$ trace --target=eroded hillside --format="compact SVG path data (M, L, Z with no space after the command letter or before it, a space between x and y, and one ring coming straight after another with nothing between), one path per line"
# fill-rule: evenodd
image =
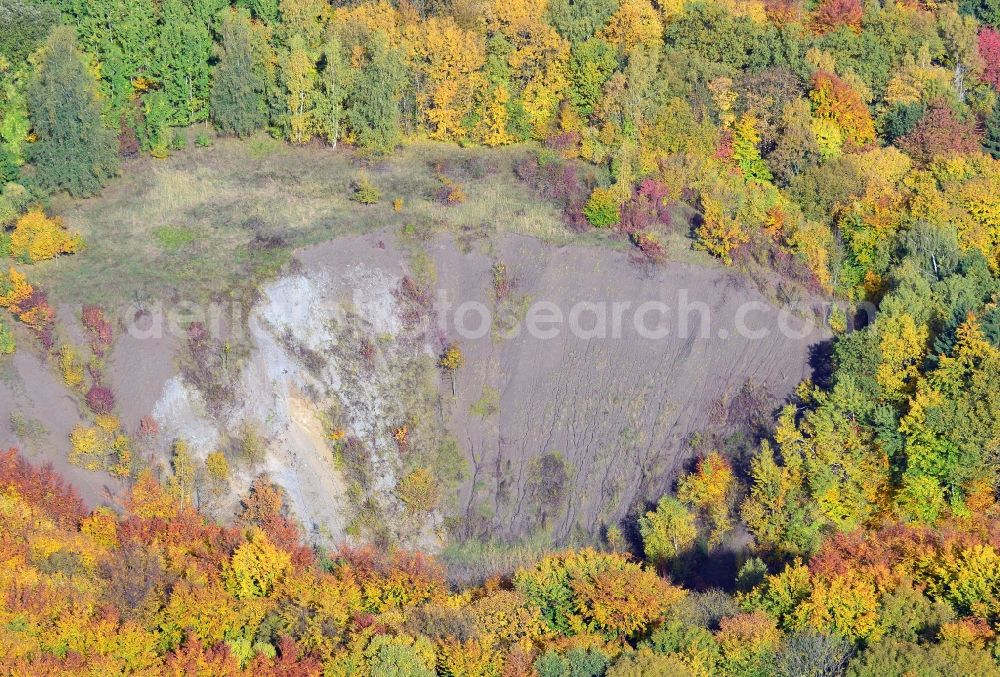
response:
M361 537L438 550L450 537L513 540L540 534L547 543L594 539L646 501L661 495L693 452L695 432L744 425L754 406L768 411L809 373L809 351L824 333L804 323L810 312L780 312L732 272L689 264L638 265L624 253L603 247L557 246L512 233L468 238L408 228L342 237L298 251L292 263L250 303L219 300L205 307L150 306L126 318L107 361L110 385L118 395L124 427L136 433L150 462L169 471L171 448L182 439L199 462L222 449L234 468L225 488L202 479L197 501L226 518L258 474L266 473L287 491L291 508L315 540L330 543ZM62 454L79 414L70 396L21 397L14 382L4 386L50 439L34 446ZM58 379L20 355L15 365L23 383L58 392ZM463 364L451 372L438 359L448 345L459 347ZM100 501L102 488L98 474L86 473L88 499ZM23 429L0 442L31 447ZM155 435L139 431L143 416L155 422Z

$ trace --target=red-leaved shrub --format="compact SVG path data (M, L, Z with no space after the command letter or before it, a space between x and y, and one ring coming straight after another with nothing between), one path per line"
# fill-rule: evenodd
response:
M734 138L732 130L724 129L721 133L716 148L715 157L720 160L726 161L731 159L733 154L733 144Z
M34 332L46 350L50 350L54 344L53 329L56 315L55 311L48 302L45 292L35 286L29 298L19 304L18 319Z
M82 311L82 323L89 336L92 349L97 356L102 356L106 350L113 342L113 330L111 324L107 321L101 308L94 305L84 305Z
M140 142L134 126L129 120L127 115L123 113L120 117L118 139L120 156L124 158L133 158L138 157L140 150Z
M1000 32L990 27L983 27L978 36L978 49L985 65L983 79L994 87L1000 90Z
M545 145L559 154L564 157L568 157L580 143L581 137L580 132L570 131L550 135L545 140Z
M110 414L114 408L115 400L113 393L109 388L101 385L95 384L87 392L85 398L87 404L93 413L98 414Z
M775 23L779 25L791 23L800 22L804 13L804 4L802 0L764 0L765 11L770 19Z
M30 504L37 506L53 517L62 527L73 528L87 513L82 501L72 488L55 472L50 463L37 468L24 459L14 447L4 452L0 451L0 489L14 488L20 497Z
M542 197L553 200L562 207L566 222L573 230L582 231L590 228L583 211L589 197L592 185L581 179L575 163L568 161L556 160L540 163L537 157L530 156L515 164L515 173L521 180L530 185Z
M155 437L159 432L159 428L158 423L154 417L150 415L142 417L140 421L139 434L145 437Z
M669 226L670 222L669 208L671 204L668 200L669 190L666 185L650 178L643 179L633 192L633 199L622 208L622 216L618 227L621 232L628 235L653 229L656 225Z
M664 247L660 241L654 233L640 232L631 233L630 239L639 251L650 261L660 261L664 259L666 254Z
M428 315L432 306L432 299L430 294L424 289L411 276L404 276L394 294L402 309L401 313L404 324L408 329L418 326ZM371 353L374 358L374 346Z
M812 15L812 24L817 32L824 33L831 31L841 26L846 26L856 31L860 29L863 10L861 0L824 0Z
M939 102L932 105L912 130L896 142L899 147L919 162L928 163L938 155L963 154L978 152L981 146L981 139L973 117L966 121L959 120L947 103Z

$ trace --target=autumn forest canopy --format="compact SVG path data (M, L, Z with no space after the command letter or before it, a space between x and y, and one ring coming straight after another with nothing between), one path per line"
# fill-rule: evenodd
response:
M37 426L11 409L10 426L24 448L0 453L0 672L11 674L372 675L503 677L1000 675L1000 9L1000 0L335 0L0 0L0 386L23 355L51 370L80 421L59 431L68 448L57 467L114 479L120 494L86 502L37 447ZM687 462L647 478L624 518L556 531L574 497L572 464L552 449L525 464L525 530L505 540L492 532L500 517L485 508L448 513L448 502L491 481L466 472L461 440L443 440L437 385L451 398L468 359L459 341L443 340L428 365L413 357L392 387L412 390L405 413L377 422L401 471L382 488L368 448L343 411L324 410L317 435L342 477L353 514L341 544L328 544L290 508L295 499L261 470L272 440L259 428L243 424L208 453L182 437L168 440L161 464L148 461L162 420L125 421L108 356L123 332L111 303L57 303L67 260L104 272L111 249L63 217L138 174L189 156L259 158L279 147L351 167L344 214L414 215L397 236L412 271L392 293L405 335L427 312L436 275L421 238L493 182L553 216L557 234L626 252L628 265L656 271L679 259L747 279L770 303L816 307L828 340L811 347L811 376L778 402L748 384L704 418L714 422L683 440ZM248 348L187 324L178 371L217 420L239 396ZM219 269L253 263L241 285L255 288L296 267L280 256L301 243L251 222L251 244L230 253L217 238ZM169 253L184 277L183 257L207 238L189 209L142 241L124 229L112 235L146 268L149 247ZM386 331L358 339L349 358L361 392L381 363L404 354ZM530 301L506 261L489 264L490 300L514 316ZM444 532L458 548L438 557L403 543L404 532ZM496 420L503 394L484 384L468 408L475 421ZM286 333L277 341L319 375L327 362ZM415 148L438 158L398 170L385 169ZM434 187L415 197L403 192L425 178Z

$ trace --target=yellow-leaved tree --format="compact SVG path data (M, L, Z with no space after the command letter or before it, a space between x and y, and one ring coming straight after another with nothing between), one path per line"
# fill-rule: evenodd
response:
M618 9L612 16L602 33L602 37L612 44L617 45L622 52L628 53L639 47L654 47L661 43L663 28L659 13L648 0L623 0Z
M730 514L735 500L734 492L736 488L735 474L730 463L714 450L699 461L695 471L687 475L680 480L677 493L679 500L703 514L710 528L708 546L718 545L724 536L734 527Z
M569 635L594 633L610 640L622 640L641 632L663 618L668 609L685 596L684 590L671 585L653 571L629 560L627 556L616 553L599 553L591 548L578 551L571 551L547 557L530 569L521 569L514 575L514 588L541 610L542 618L551 630Z
M490 31L501 34L511 43L512 48L507 58L514 84L523 103L527 119L537 137L544 137L555 122L559 104L568 88L567 68L570 54L570 45L546 20L547 0L493 0L486 8L487 25Z
M505 85L499 84L492 88L487 94L484 101L481 124L483 144L493 147L509 144L514 141L514 137L507 131L508 117L507 105L510 100L510 95Z
M736 248L749 241L749 237L738 219L730 214L720 201L712 196L703 194L701 199L703 213L702 222L696 230L696 234L698 238L698 246L728 264L732 264L732 254Z
M82 239L79 235L69 232L59 218L49 218L40 210L33 210L20 217L10 237L10 253L14 257L30 263L53 258L61 254L71 254L77 252L82 246Z
M289 553L276 547L269 539L265 533L258 528L252 528L246 541L237 548L224 572L224 577L227 589L236 599L249 599L268 596L274 589L291 571L291 558Z
M459 27L451 17L433 17L424 22L406 28L405 37L408 53L414 68L422 77L417 92L417 104L428 125L431 138L441 140L463 139L467 132L462 123L472 110L477 96L485 81L482 71L485 60L485 42L482 34Z
M169 492L183 505L188 505L193 502L195 487L195 466L191 451L187 443L182 440L177 440L174 445L171 462L173 473L168 485Z
M316 112L318 94L316 65L301 36L296 35L291 38L287 53L282 56L280 63L280 74L284 89L285 108L283 118L289 140L299 144L309 142L319 127Z
M25 275L11 267L7 276L0 275L0 308L4 308L15 314L20 314L22 305L33 295L33 288Z
M924 358L928 340L928 330L926 326L917 324L913 317L905 312L880 319L878 328L880 338L881 360L876 369L875 379L883 389L885 398L891 401L899 401L913 393L919 373L919 367Z

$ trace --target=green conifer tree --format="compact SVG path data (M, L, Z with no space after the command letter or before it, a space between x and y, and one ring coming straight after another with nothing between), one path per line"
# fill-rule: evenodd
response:
M346 116L357 145L363 149L376 153L385 153L394 149L402 139L399 104L400 92L406 80L405 68L398 54L390 48L384 36L376 34L369 47L368 61L354 79L353 85L346 112Z
M983 146L984 150L995 159L1000 159L1000 99L999 97L990 116L986 119Z
M63 27L55 30L48 39L27 90L27 101L30 118L37 141L26 148L35 169L34 180L39 188L47 192L65 190L74 196L89 196L99 191L108 179L116 174L119 164L115 135L103 125L96 83L76 46L73 28Z
M215 125L222 133L245 137L262 128L268 122L267 91L267 76L262 56L263 45L256 34L249 13L245 10L235 10L224 13L220 26L221 44L218 57L219 61L214 73L211 97L211 117Z
M208 101L211 81L209 61L212 54L212 40L208 26L195 16L188 5L181 0L165 0L161 6L162 28L154 54L154 74L169 105L171 124L181 126L205 120L208 115Z

